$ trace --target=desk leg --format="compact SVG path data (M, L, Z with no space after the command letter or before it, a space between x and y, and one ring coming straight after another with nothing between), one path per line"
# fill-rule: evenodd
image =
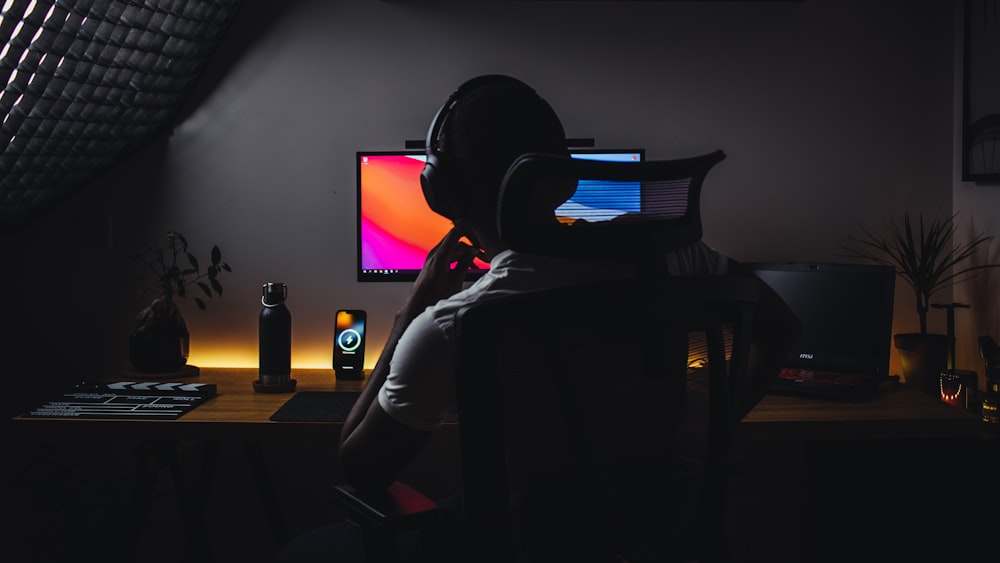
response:
M287 527L283 517L277 494L267 466L265 457L259 444L255 442L244 442L243 446L250 463L250 466L260 494L264 509L273 534L275 543L280 546L284 544L289 538Z
M150 525L150 514L153 508L152 498L156 483L157 469L165 468L169 470L176 501L182 517L182 523L185 536L184 561L212 561L211 543L208 538L204 520L209 492L219 448L218 442L209 442L204 449L196 491L187 485L178 453L179 444L175 442L157 442L143 442L133 450L136 462L135 481L132 503L133 507L129 533L129 552L139 556L139 538L143 529Z
M149 451L148 444L142 444L133 451L135 462L134 485L132 497L128 531L126 535L128 543L126 552L132 556L138 556L139 538L143 529L147 527L152 506L152 494L155 484L154 473L150 467L149 457L153 454Z
M179 492L186 537L184 556L184 561L213 561L212 546L205 521L205 516L221 443L213 441L205 444L198 476L195 487L185 486L182 479L182 470L174 448L174 482Z

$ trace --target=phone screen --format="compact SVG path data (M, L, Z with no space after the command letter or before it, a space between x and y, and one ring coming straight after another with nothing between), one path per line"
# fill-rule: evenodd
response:
M334 337L333 360L333 367L336 377L346 379L363 379L366 312L359 310L339 310L336 315Z

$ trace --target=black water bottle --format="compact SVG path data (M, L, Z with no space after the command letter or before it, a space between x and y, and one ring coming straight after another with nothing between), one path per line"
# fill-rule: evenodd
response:
M287 286L283 283L268 282L263 285L262 308L259 317L259 384L266 386L282 386L289 384L291 372L291 315L285 303L287 296Z

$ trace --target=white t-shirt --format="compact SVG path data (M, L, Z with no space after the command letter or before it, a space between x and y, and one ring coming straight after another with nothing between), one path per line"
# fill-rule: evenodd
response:
M632 269L624 264L538 256L505 251L493 258L486 274L467 288L429 307L413 320L400 339L391 361L388 376L377 397L382 409L400 423L419 431L434 431L455 407L455 360L452 342L454 316L463 306L485 299L581 283L622 278L633 274ZM727 259L703 243L667 255L667 268L671 275L722 275L726 273Z

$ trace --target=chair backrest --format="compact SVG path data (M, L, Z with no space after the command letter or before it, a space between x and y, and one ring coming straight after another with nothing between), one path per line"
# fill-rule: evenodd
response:
M726 156L721 150L706 154L691 158L637 162L609 162L539 154L522 155L509 169L500 193L497 222L502 239L514 250L530 253L585 258L606 257L648 266L653 256L694 244L703 238L700 197L704 179L710 170ZM572 221L560 216L558 222L548 221L534 212L534 203L539 194L554 190L559 193L567 183L578 190L590 188L580 203L596 210L607 210L604 220ZM616 210L629 209L628 213L616 214Z
M622 280L583 283L482 302L463 308L456 319L459 412L468 543L477 561L607 560L664 561L677 552L673 539L694 537L698 557L724 556L725 481L731 431L736 425L734 403L745 370L757 284L749 279L726 276L669 276L662 255L701 240L700 187L706 172L724 156L720 153L672 162L618 163L592 162L542 155L525 155L511 168L501 194L498 222L502 236L515 250L540 254L627 261L637 265L637 274ZM640 184L643 203L636 213L603 222L556 222L541 220L531 208L539 191L583 180ZM687 423L693 386L707 391L707 410L696 489L677 472L678 430ZM691 341L707 343L693 371Z
M747 278L700 277L640 278L549 290L477 304L462 310L457 321L459 415L468 539L477 561L588 560L664 561L677 548L668 543L679 537L697 538L694 550L703 560L711 548L724 548L725 485L730 433L736 422L732 402L745 369L750 323L758 286ZM685 498L692 483L672 480L678 431L690 384L708 387L708 422L700 499ZM708 365L689 375L688 331L704 333L708 351ZM733 332L731 356L728 362L724 335L729 326Z

